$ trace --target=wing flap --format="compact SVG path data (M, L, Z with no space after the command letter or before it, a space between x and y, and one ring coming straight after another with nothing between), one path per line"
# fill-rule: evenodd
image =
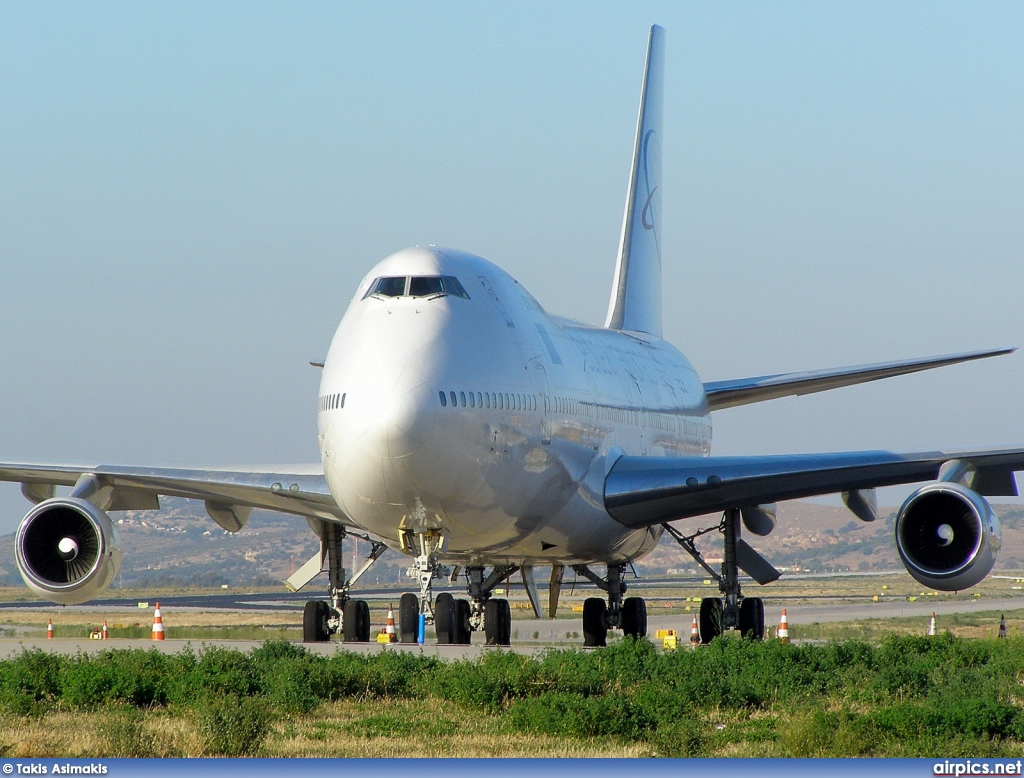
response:
M705 383L704 387L710 410L719 410L788 396L814 393L965 362L1013 353L1016 348L1002 348L925 358L823 370L780 374Z
M980 473L972 486L982 494L995 497L989 489L1006 490L1009 486L1005 477L988 474L1006 474L1011 481L1013 471L1024 470L1024 449L954 452L939 451L907 454L879 451L752 457L662 458L620 457L611 468L605 482L605 506L610 515L625 526L638 529L693 516L785 500L937 479L941 465L953 459L970 463Z

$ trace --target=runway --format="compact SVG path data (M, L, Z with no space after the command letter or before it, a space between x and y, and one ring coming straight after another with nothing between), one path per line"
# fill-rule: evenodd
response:
M902 599L876 603L869 601L850 604L799 604L786 606L789 623L793 625L870 619L919 618L924 622L934 611L938 616L985 611L1011 611L1024 609L1024 596L987 599L906 601ZM104 650L132 648L151 649L172 653L188 649L199 651L205 646L219 646L248 652L263 641L204 639L186 640L169 638L163 641L128 639L95 640L60 638L26 638L0 638L0 659L34 648L56 653L93 653ZM307 595L279 593L226 593L162 598L161 603L168 634L173 636L175 611L217 610L279 613L282 608L300 611ZM517 618L513 620L513 644L510 651L533 655L550 649L582 646L580 618L554 619ZM409 652L445 659L472 659L496 648L482 645L482 636L474 635L475 644L468 646L437 646L430 638L424 645L412 644L342 643L304 644L311 652L327 655L340 651L374 654L389 651ZM655 610L649 617L649 635L661 629L674 629L685 638L689 633L693 613L682 612L660 615ZM110 599L75 607L81 613L131 613L136 618L143 613L136 600ZM0 610L30 609L34 611L61 610L58 606L36 602L0 603ZM768 601L766 605L768 624L776 624L780 608Z

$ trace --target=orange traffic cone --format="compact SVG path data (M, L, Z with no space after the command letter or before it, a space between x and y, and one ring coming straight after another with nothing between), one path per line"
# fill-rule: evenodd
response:
M53 639L53 630L52 619L48 619L47 632L47 639Z
M784 643L789 643L789 636L787 612L785 608L782 611L780 623L777 633L777 636L780 641Z
M937 632L936 619L936 615L934 611L931 617L928 631L927 635L932 637L936 636Z
M165 636L162 620L162 614L160 604L156 603L154 614L154 619L151 638L153 641L164 640Z
M395 621L392 604L389 604L389 609L387 613L385 631L389 638L389 641L393 643L398 641Z
M700 641L697 616L694 614L691 629L690 642L693 648L700 644Z
M1007 638L1007 630L1005 620L1005 615L1001 615L1000 623L999 627L998 638Z

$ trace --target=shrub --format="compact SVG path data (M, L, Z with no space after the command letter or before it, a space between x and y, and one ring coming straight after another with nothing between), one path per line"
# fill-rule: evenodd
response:
M155 756L155 737L145 726L142 714L135 710L130 709L115 714L103 721L98 728L98 733L103 744L103 756L118 758L142 758Z
M258 752L269 730L270 715L259 701L234 695L228 695L221 698L210 698L198 712L197 727L206 754L234 757L254 755Z

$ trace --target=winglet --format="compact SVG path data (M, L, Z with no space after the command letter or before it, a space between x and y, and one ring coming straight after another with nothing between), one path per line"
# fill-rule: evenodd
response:
M665 30L655 24L651 29L638 118L633 159L617 258L614 281L605 326L609 328L645 332L660 337L662 333L661 244L661 139L662 129Z

